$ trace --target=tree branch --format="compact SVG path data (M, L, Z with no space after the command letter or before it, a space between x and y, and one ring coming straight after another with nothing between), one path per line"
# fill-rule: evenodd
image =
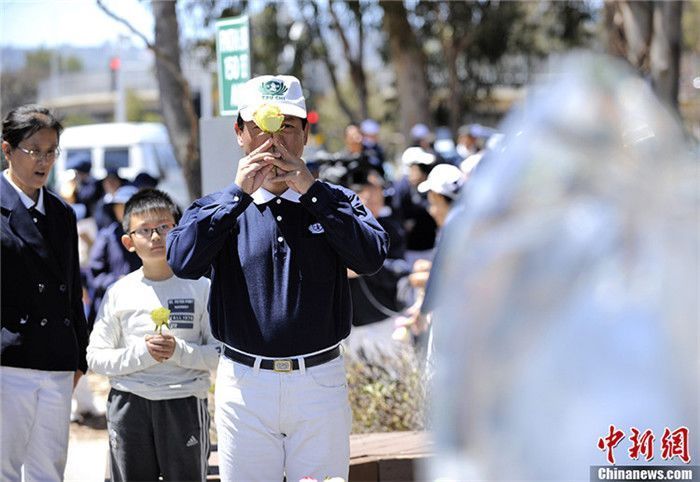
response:
M351 9L354 13L358 23L358 53L357 57L359 65L364 65L364 35L363 14L361 5L359 1L353 1L350 5Z
M351 49L349 43L341 26L338 18L333 8L333 2L329 2L329 11L333 20L333 24L341 40L348 59L352 59L353 58Z
M350 122L356 122L356 116L353 110L345 100L340 90L339 83L336 74L336 67L334 63L331 59L323 37L318 24L319 12L318 5L314 2L309 3L314 10L313 18L309 19L306 14L303 14L304 8L300 8L305 22L312 37L318 39L320 47L319 54L328 71L331 82L339 105L348 118Z
M148 41L146 36L131 25L129 21L119 16L110 10L103 4L102 0L96 0L98 7L111 18L124 25L133 33L143 41L148 49L152 51L156 57L160 60L181 85L184 90L189 93L189 85L186 79L181 73L180 67L175 64L170 57L165 54L154 44Z
M151 43L150 43L146 36L135 28L125 19L119 16L110 10L103 4L102 0L96 0L97 6L106 14L110 17L128 28L132 33L140 38L150 50L154 50L157 48Z
M339 18L333 8L333 1L329 5L329 9L335 29L340 37L344 48L345 56L350 68L350 75L358 91L360 103L360 114L362 118L368 117L368 97L365 74L362 62L362 40L363 34L361 14L359 11L359 3L356 4L357 10L348 2L345 3L351 11L355 14L359 26L360 50L358 55L353 56L348 39L340 24Z

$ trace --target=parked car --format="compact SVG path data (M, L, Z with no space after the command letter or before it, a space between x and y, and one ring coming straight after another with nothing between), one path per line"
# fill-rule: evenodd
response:
M191 204L182 170L174 155L165 126L159 123L130 123L108 123L69 127L64 130L60 139L61 153L54 166L55 176L54 186L58 188L72 174L64 169L68 161L74 158L88 159L92 162L91 175L97 179L103 179L109 170L116 170L119 176L131 182L140 173L145 172L158 180L158 188L170 194L174 201L183 208Z

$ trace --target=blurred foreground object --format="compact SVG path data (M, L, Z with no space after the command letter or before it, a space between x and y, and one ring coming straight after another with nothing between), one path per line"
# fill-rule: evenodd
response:
M615 60L579 53L556 66L547 85L533 88L522 109L509 115L501 129L505 136L502 146L472 178L445 233L433 270L439 296L434 322L436 367L432 406L437 455L425 469L429 480L589 480L589 466L609 464L597 444L612 424L626 434L614 451L617 465L681 464L677 457L669 461L662 459L661 440L665 428L688 427L691 465L697 465L700 427L698 423L699 229L698 223L700 182L697 160L693 160L676 120L668 114L643 80ZM629 457L631 427L654 431L654 458L650 463Z

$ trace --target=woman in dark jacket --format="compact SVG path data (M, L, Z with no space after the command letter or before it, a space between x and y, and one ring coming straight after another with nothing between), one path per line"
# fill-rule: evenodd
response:
M2 122L2 151L9 165L0 178L2 259L1 268L1 318L0 397L2 416L1 462L2 480L19 481L23 467L25 480L62 480L67 456L71 394L74 385L87 368L85 353L88 340L87 327L83 310L78 257L78 240L74 211L55 194L46 189L45 185L59 151L59 136L63 127L48 109L34 105L25 105L11 111Z

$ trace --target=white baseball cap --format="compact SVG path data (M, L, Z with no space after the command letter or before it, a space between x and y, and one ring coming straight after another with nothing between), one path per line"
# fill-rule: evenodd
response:
M300 82L296 77L285 75L263 75L251 79L246 82L240 92L240 96L238 100L240 117L245 121L251 121L257 108L263 104L272 104L278 106L282 114L303 118L307 117L306 105Z
M474 170L481 160L485 152L484 150L468 156L460 163L460 170L466 175L470 175L473 170Z
M419 184L417 188L419 192L423 193L428 191L432 191L452 199L456 198L466 178L459 168L450 164L439 164L432 169L425 181Z
M414 164L424 164L428 165L434 163L436 159L435 155L427 152L420 147L408 147L402 155L402 163L407 166Z

